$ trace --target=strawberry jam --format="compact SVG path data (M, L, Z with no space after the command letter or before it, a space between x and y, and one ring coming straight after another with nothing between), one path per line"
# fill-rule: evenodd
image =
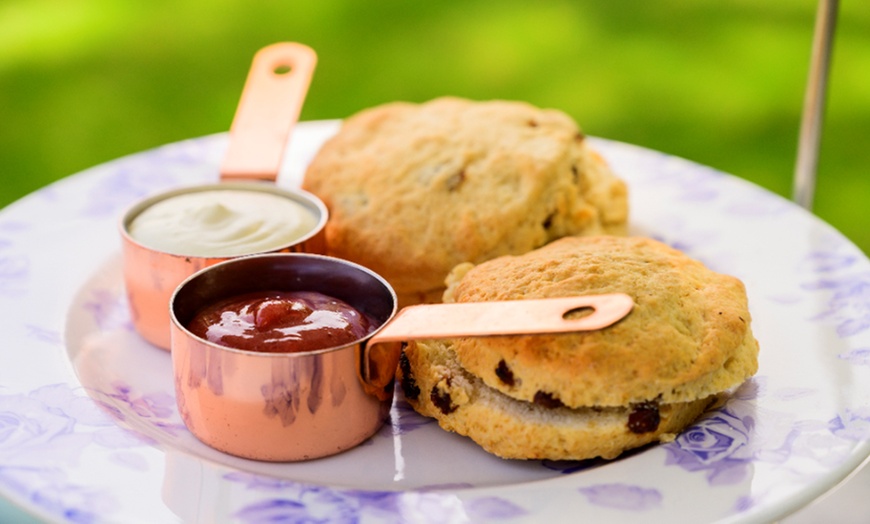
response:
M261 291L242 295L220 301L205 308L196 315L186 328L199 337L223 346L250 351L272 353L289 353L311 351L347 345L367 336L376 326L371 320L344 301L316 292Z

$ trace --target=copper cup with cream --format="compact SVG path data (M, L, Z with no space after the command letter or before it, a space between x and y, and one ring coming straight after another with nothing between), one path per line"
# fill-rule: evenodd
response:
M395 292L381 276L360 265L333 257L299 253L255 255L233 259L202 270L181 283L171 299L172 362L179 412L190 431L205 444L232 455L262 461L298 461L332 455L354 447L372 436L383 424L392 402L394 377L403 342L416 339L574 331L600 329L613 324L631 311L634 302L627 295L619 294L494 302L410 306L398 311ZM314 332L336 326L337 315L350 321L346 338L333 338L331 334ZM576 318L568 313L589 309L592 313ZM286 351L273 344L278 338L287 343Z
M120 226L124 264L124 280L134 326L144 339L163 349L170 349L169 300L174 290L183 280L201 269L235 257L268 252L326 252L324 227L328 218L327 208L317 197L300 189L283 188L275 185L290 134L299 116L316 63L316 54L308 46L287 42L264 47L255 56L230 131L230 141L221 165L219 183L182 188L155 195L135 203L122 216Z

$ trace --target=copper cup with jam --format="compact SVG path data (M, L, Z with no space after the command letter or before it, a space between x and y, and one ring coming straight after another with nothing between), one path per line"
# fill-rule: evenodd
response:
M364 341L396 314L396 295L384 279L363 267L337 259L315 255L287 254L283 255L255 255L224 262L197 273L181 285L171 299L172 356L178 406L184 422L194 435L213 448L242 457L267 461L296 461L334 454L353 447L371 436L382 424L391 406L385 396L373 395L359 375ZM315 320L302 329L293 330L294 319L315 314Z
M298 43L286 42L265 47L255 55L230 132L230 140L221 166L219 183L182 188L155 195L133 204L122 216L119 227L121 233L125 287L135 329L144 339L165 350L170 348L169 298L179 283L196 271L234 257L266 252L325 252L325 226L328 216L327 208L317 197L299 189L277 187L276 182L291 131L297 121L316 63L316 55L312 49Z
M194 435L209 446L230 454L263 461L298 461L331 455L354 447L373 435L386 419L392 401L394 376L403 342L418 339L587 330L604 328L626 315L633 306L632 298L622 294L495 302L417 305L397 310L396 294L384 278L363 266L333 257L299 253L256 255L229 260L202 270L181 283L170 301L172 356L178 408L185 423ZM593 313L577 318L569 315L572 311L590 309Z

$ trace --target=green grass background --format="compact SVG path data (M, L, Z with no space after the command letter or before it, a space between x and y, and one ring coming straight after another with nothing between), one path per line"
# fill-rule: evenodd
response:
M187 0L0 0L0 205L4 205L55 180L104 161L182 139L225 131L230 124L251 59L259 48L278 41L302 41L317 50L320 60L301 119L341 118L372 105L395 100L422 101L448 94L480 99L516 99L567 111L590 134L653 148L727 171L790 199L800 117L807 76L816 6L816 0L719 1L561 0L534 2L518 0L417 2L397 0L366 2L343 0ZM836 38L814 211L869 253L870 148L864 142L870 134L870 1L842 2Z

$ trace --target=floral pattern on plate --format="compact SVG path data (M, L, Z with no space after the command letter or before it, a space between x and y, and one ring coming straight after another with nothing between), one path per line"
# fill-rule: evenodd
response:
M847 476L870 452L870 263L861 252L830 227L781 198L714 169L628 144L591 139L631 188L632 232L657 237L717 269L740 277L747 285L755 330L762 347L760 372L726 403L708 413L671 443L643 448L614 461L524 462L497 460L462 438L445 432L398 400L389 423L364 445L341 455L309 463L281 464L258 463L226 456L199 443L185 428L175 403L168 354L137 339L131 329L118 269L117 220L125 207L140 197L173 186L213 181L227 137L218 135L173 144L96 167L41 190L0 212L0 304L8 313L0 320L8 343L0 355L0 492L36 514L52 522L317 522L511 522L570 521L580 514L592 522L775 520L805 504ZM299 125L281 183L294 184L322 141L335 131L337 122L312 122Z

